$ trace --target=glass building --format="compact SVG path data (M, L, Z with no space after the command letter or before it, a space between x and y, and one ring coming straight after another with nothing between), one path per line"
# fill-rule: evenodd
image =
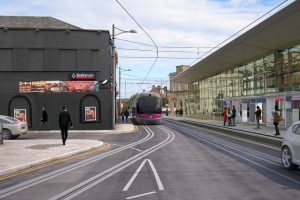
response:
M300 2L296 1L226 45L199 62L187 70L173 78L174 82L188 83L188 91L186 94L187 114L191 115L214 116L221 116L223 112L224 107L231 107L235 105L237 111L237 121L241 123L255 123L255 118L254 113L258 105L262 110L262 117L261 122L267 124L272 124L274 108L276 104L279 108L283 121L281 125L286 127L295 121L299 121L300 97L300 28L299 24L291 24L300 18Z

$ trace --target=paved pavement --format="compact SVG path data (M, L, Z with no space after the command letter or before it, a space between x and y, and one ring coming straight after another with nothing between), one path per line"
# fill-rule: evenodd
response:
M236 124L236 126L223 126L223 122L222 121L214 120L209 120L197 119L185 116L181 116L183 117L169 115L168 117L165 116L165 118L173 119L174 120L190 121L197 122L204 124L216 126L221 127L223 127L227 129L239 130L248 132L257 133L268 136L275 136L275 130L274 126L268 126L262 125L261 128L257 129L256 126L252 125L242 124ZM283 138L286 133L286 129L284 129L280 128L280 135L275 137L282 138Z
M12 173L55 160L71 156L102 147L104 144L103 142L95 139L85 139L83 134L93 134L97 135L129 133L134 131L134 125L127 123L122 124L117 124L115 130L81 130L83 131L73 130L69 131L69 138L66 145L62 145L62 142L60 138L60 131L56 130L50 131L45 131L49 135L55 135L55 138L42 137L43 131L28 131L28 134L25 135L16 140L4 140L3 145L0 145L0 177L7 174ZM81 139L72 139L72 134L77 136L82 135Z

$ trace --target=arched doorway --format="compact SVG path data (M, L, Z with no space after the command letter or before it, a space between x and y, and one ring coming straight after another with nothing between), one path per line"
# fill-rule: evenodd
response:
M18 119L22 121L26 121L28 123L28 127L31 128L32 126L32 105L28 97L19 94L14 96L9 100L8 109L8 116L10 116Z
M100 123L101 121L101 103L99 97L94 94L85 94L80 101L80 122L83 123Z

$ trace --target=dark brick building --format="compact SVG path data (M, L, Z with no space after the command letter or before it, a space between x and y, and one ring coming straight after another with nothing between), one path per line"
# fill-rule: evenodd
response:
M33 131L38 128L40 124L41 112L41 107L45 106L49 116L49 125L51 129L58 129L58 115L61 110L63 105L67 106L72 118L75 129L112 129L114 122L112 113L113 99L113 94L110 81L112 72L112 52L109 31L97 30L88 30L77 27L50 17L28 17L0 16L0 114L4 115L8 115L26 120Z

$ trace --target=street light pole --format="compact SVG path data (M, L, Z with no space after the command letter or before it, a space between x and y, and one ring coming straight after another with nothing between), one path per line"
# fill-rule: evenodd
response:
M112 26L112 58L113 60L111 72L111 84L112 92L111 90L112 96L112 129L115 129L115 124L117 120L117 116L116 101L116 67L117 63L114 61L116 60L115 55L115 36L116 36L123 33L136 33L138 32L134 30L126 31L119 28L115 27L114 23ZM119 103L121 106L120 97L120 90L119 93ZM115 32L116 28L120 32L116 34ZM120 76L119 78L119 85L120 83ZM120 70L119 73L120 75ZM119 108L121 107L120 105Z
M116 93L115 74L116 65L115 60L115 27L113 23L112 28L112 61L111 78L111 85L112 103L112 122L112 129L115 129L116 117Z
M119 108L119 110L118 108L119 112L118 114L121 115L121 68L119 65L119 95L118 93L119 97L119 106L118 104Z

